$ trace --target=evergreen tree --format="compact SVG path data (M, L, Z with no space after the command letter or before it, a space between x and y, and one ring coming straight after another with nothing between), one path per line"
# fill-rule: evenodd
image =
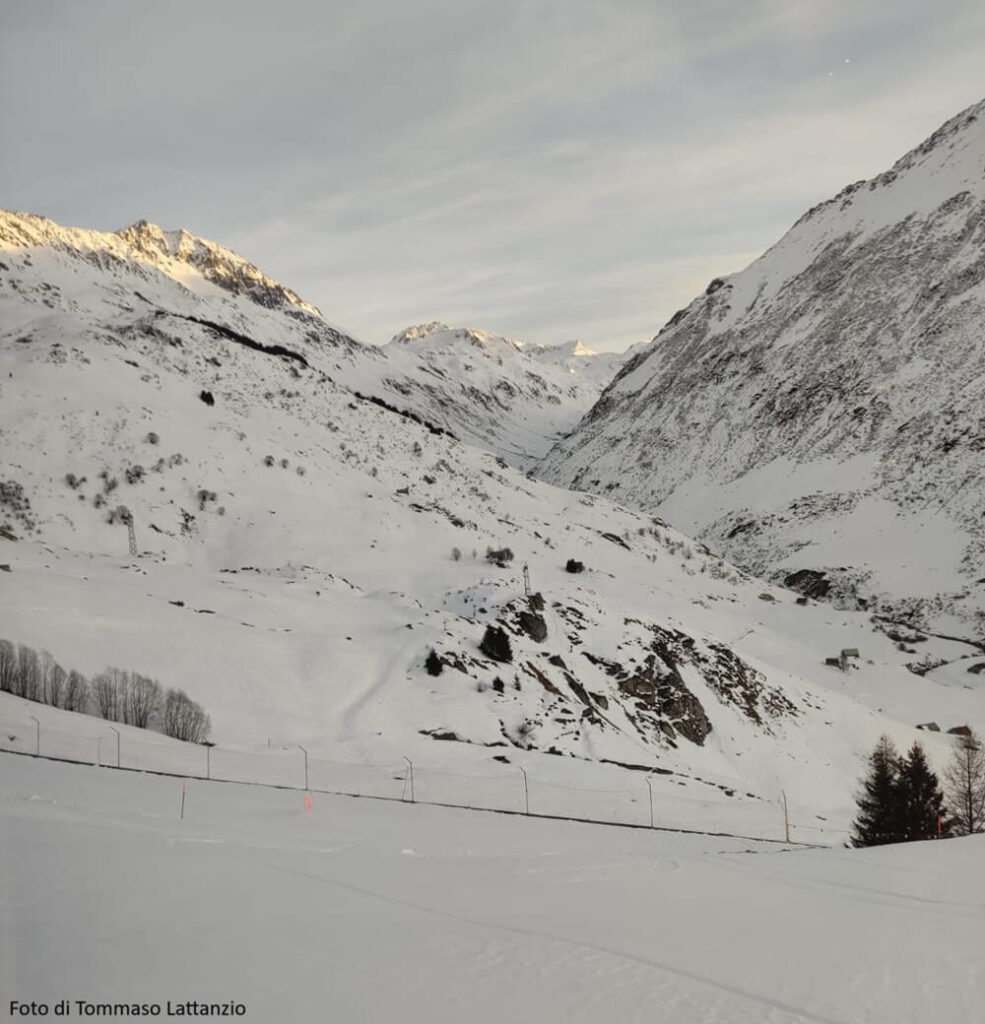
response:
M985 831L985 748L973 731L966 735L958 737L953 757L944 774L944 787L949 807L953 815L952 823L954 831L961 836Z
M900 761L898 784L902 814L903 833L902 838L907 841L931 839L950 834L950 823L946 818L944 799L937 776L930 768L921 744L915 742L905 758Z
M441 661L435 650L431 648L424 664L427 672L432 676L437 676L441 674L443 666Z
M899 776L900 759L889 737L883 735L869 758L869 773L862 783L862 788L856 799L858 815L852 824L851 840L854 847L874 846L900 841L903 837L902 809L900 797Z
M512 662L513 656L509 639L506 633L501 627L489 625L486 629L479 648L487 657L499 662Z

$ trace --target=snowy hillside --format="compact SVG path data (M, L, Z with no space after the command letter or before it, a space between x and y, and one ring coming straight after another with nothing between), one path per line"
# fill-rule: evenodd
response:
M445 427L461 439L500 454L510 464L526 470L536 463L563 434L567 433L588 410L625 361L629 353L598 354L576 341L557 346L532 345L475 329L455 329L437 322L407 329L390 342L385 351L397 364L411 362L402 375L390 370L385 380L388 386L404 395L428 395L426 404L418 400L414 407L432 422ZM423 364L432 380L423 380L419 368Z
M143 220L114 234L65 228L37 215L0 213L0 285L7 297L23 300L6 306L4 328L16 327L22 310L30 323L39 304L59 315L87 321L88 330L121 337L195 322L246 345L279 352L298 366L307 365L313 352L333 351L325 368L336 382L418 416L469 443L476 443L526 471L587 411L627 357L625 353L597 355L576 342L558 346L529 346L480 331L452 329L438 324L409 329L384 348L364 345L323 319L319 311L230 250L184 231L166 231Z
M169 236L145 258L91 235L26 244L12 233L24 218L7 217L0 267L0 561L0 636L41 649L89 675L112 663L185 689L212 714L216 742L251 749L302 743L315 755L361 761L409 756L436 765L533 764L560 784L600 772L661 768L660 786L689 800L710 793L755 805L775 800L782 784L801 820L823 814L844 828L861 757L885 730L903 747L922 734L938 762L947 754L948 738L913 731L925 720L982 727L980 650L958 642L875 631L867 615L796 602L792 591L763 585L649 516L528 479L497 455L463 443L413 409L355 388L350 379L392 358L357 344L273 284L225 287L174 254L202 252ZM506 631L513 660L499 662L478 647L488 625ZM451 342L424 338L423 367L461 359ZM925 657L950 663L926 678L904 667ZM844 673L823 663L845 647L860 650ZM481 338L485 367L501 343ZM133 520L138 557L129 556L127 518ZM440 675L424 671L431 648L441 663ZM531 353L557 370L558 352ZM258 272L226 275L236 281L265 281Z
M649 347L630 362L581 423L547 458L540 471L549 481L603 494L662 516L751 571L820 595L826 591L845 607L865 607L949 633L985 637L985 461L985 102L964 111L878 178L857 183L807 213L781 241L740 274L712 281L705 294L672 318Z

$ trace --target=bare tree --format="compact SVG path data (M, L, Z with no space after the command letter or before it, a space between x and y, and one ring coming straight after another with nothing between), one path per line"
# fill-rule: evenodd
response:
M124 711L126 696L129 686L130 673L113 667L109 667L93 679L91 688L100 715L105 719L113 721L124 721Z
M14 644L7 640L0 638L0 692L12 692L17 678L17 652Z
M973 731L966 735L958 737L952 758L943 775L944 788L949 808L953 816L953 827L956 834L965 835L985 831L985 748Z
M205 742L211 728L211 722L208 715L200 705L190 699L185 692L179 689L168 689L164 704L163 730L166 735L185 741L199 743Z
M154 680L136 673L129 673L123 704L123 721L127 724L142 728L146 728L152 716L160 709L162 699L160 684Z
M65 690L63 706L66 710L78 712L86 712L89 702L89 685L85 676L73 669L68 674Z
M21 643L18 649L18 668L16 686L11 692L18 696L35 701L40 701L42 696L43 669L40 655L33 649Z
M64 694L67 683L67 673L53 658L48 652L42 652L40 656L42 678L41 691L41 697L44 703L56 707L63 707Z

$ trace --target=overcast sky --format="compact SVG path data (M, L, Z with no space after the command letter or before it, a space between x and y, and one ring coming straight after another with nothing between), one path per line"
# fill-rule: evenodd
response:
M71 225L113 230L142 217L228 244L362 340L381 343L409 324L438 319L547 344L578 338L598 350L620 349L651 336L714 277L740 269L776 240L807 208L852 181L879 173L959 110L985 97L985 4L980 0L692 0L520 2L509 0L268 0L3 0L0 4L0 206L36 212Z

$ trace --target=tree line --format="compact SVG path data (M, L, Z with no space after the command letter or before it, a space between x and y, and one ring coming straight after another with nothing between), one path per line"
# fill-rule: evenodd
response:
M958 737L952 757L943 774L943 783L930 767L921 744L916 741L905 755L900 755L889 738L883 735L868 758L868 770L856 799L858 814L852 824L851 841L854 847L863 847L985 832L985 747L970 728L967 733Z
M164 689L158 681L133 671L109 667L90 680L77 670L66 670L47 652L0 638L0 691L65 710L98 715L107 720L143 728L159 727L165 735L189 742L204 743L212 727L209 715L180 688Z

